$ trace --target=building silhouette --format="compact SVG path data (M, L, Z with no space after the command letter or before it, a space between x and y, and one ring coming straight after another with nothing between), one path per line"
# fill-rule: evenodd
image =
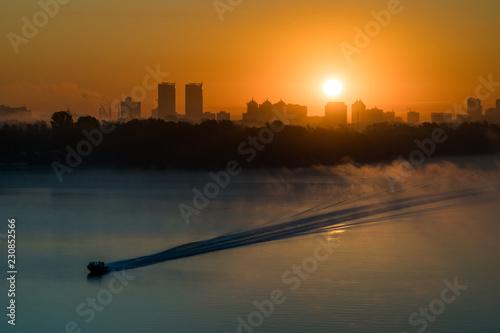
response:
M215 120L216 118L216 114L211 112L204 112L202 116L201 120Z
M293 124L305 124L307 121L307 115L308 107L306 106L295 104L287 104L286 107L286 113L287 113L294 116L289 121Z
M273 104L273 108L281 112L285 111L287 107L287 105L281 98L277 103Z
M120 119L140 119L141 117L141 102L134 102L129 95L128 97L126 97L124 101L121 101L120 114Z
M372 124L384 122L384 113L382 109L378 109L376 106L375 108L369 109L366 110L366 124L368 125L372 125Z
M451 113L431 113L431 122L434 123L440 124L441 123L447 123L452 122L453 118Z
M396 116L394 111L389 111L391 112L384 112L383 115L383 121L391 123L396 122Z
M221 111L217 113L217 119L218 121L227 120L227 121L231 120L230 113L223 111Z
M193 120L201 120L203 117L203 83L190 83L185 85L185 114L186 118Z
M500 121L500 109L494 108L490 108L485 111L485 115L483 116L483 120L488 122L489 123L499 123ZM497 103L498 105L498 100Z
M158 107L157 107L151 110L151 118L155 119L159 118Z
M252 99L251 101L247 103L247 113L243 113L243 120L249 121L260 122L266 123L271 121L275 117L273 111L275 107L278 103L274 105L267 99L263 103L259 105L257 102Z
M288 119L291 124L305 124L307 121L307 106L304 106L296 104L287 104L282 100L272 106L279 112L283 114L288 114L292 116ZM270 117L275 117L274 113Z
M165 119L169 117L176 117L176 88L174 83L165 82L158 85L158 113L157 118Z
M335 126L347 124L347 105L343 102L329 102L325 107L325 121L329 124Z
M352 124L353 124L357 126L362 125L366 123L366 106L361 100L357 100L353 105L352 103L351 114Z
M259 106L258 117L257 121L258 120L264 122L270 122L271 120L274 116L273 109L274 109L274 105L267 99Z
M482 107L481 102L479 99L471 97L472 98L468 98L467 103L467 113L471 122L475 122L483 120L482 119Z
M419 125L420 123L420 116L419 112L412 111L408 111L410 112L407 112L407 122L410 124L415 125Z
M251 101L247 103L247 112L245 113L243 113L243 120L250 121L257 121L259 116L259 105L252 97L252 99Z
M457 115L456 116L456 122L460 124L461 123L469 122L470 120L470 116L467 114L459 114Z
M258 122L265 123L270 122L277 118L276 111L279 113L284 113L292 115L288 120L292 124L305 124L307 121L307 106L304 106L296 104L288 104L281 100L274 104L267 99L260 105L253 99L247 103L247 112L243 114L243 120L249 122Z

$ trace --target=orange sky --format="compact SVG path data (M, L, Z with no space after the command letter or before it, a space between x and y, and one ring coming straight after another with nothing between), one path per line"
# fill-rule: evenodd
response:
M86 1L66 0L68 4L60 5L59 12L25 44L20 44L17 55L8 37L2 39L0 90L0 104L14 106L27 105L35 114L50 113L70 107L75 113L97 115L99 105L109 103L142 83L146 66L155 67L158 63L162 71L171 73L166 80L177 82L178 113L183 113L184 83L204 81L205 111L229 110L238 119L247 101L253 97L260 102L266 99L308 105L310 115L322 115L328 100L341 100L350 105L359 97L370 107L377 106L403 114L408 106L423 112L433 109L444 111L474 93L480 75L500 81L500 47L495 34L500 31L500 2L493 0L474 1L456 0L401 0L401 13L393 14L390 23L371 39L370 44L347 61L340 47L341 43L354 44L355 26L364 29L367 23L374 20L370 12L388 9L388 1L369 0L346 2L326 0L266 0L243 1L225 14L222 22L211 1L203 0ZM4 37L12 32L21 36L22 16L30 19L41 9L36 0L0 3L0 26ZM344 90L341 96L330 98L323 93L322 85L327 78L337 78L343 82ZM143 102L143 116L149 116L158 93L154 89ZM493 92L484 102L486 107L492 106L500 92Z

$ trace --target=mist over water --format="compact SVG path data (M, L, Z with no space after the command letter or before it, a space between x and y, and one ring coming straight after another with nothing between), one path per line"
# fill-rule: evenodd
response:
M233 178L229 186L186 226L177 205L192 200L194 188L202 188L210 179L207 173L157 172L76 171L60 184L51 172L1 172L0 209L18 220L20 270L19 281L19 312L34 314L29 320L20 318L17 330L29 332L62 332L67 321L76 321L84 332L156 332L164 330L175 332L236 332L239 317L245 317L255 309L253 302L268 299L272 290L280 288L288 299L255 332L417 332L407 321L410 315L439 296L445 279L457 279L470 287L436 320L428 325L428 332L497 332L500 293L496 285L500 275L500 254L498 215L500 171L494 158L474 158L452 161L431 161L413 172L392 192L384 176L387 171L397 173L398 164L367 166L348 165L290 170L252 171ZM96 281L87 281L85 265L91 260L104 260L115 270L126 269L135 279L89 323L75 312L78 305L107 287L114 274L109 274ZM313 254L317 236L337 238L342 246L294 291L282 278L283 273Z

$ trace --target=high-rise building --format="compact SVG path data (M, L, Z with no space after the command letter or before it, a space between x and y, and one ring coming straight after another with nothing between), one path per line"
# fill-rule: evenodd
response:
M252 120L254 121L258 119L259 106L257 102L252 98L252 100L251 101L247 103L247 112L245 113L243 113L243 120L247 120L251 121Z
M267 98L263 103L259 105L259 108L257 120L261 121L262 122L269 122L274 118L274 114L273 109L274 111L274 106Z
M410 112L407 112L407 122L410 124L415 125L419 125L420 123L420 116L419 112L412 111L408 111Z
M293 124L305 124L307 121L307 106L300 105L296 104L287 104L286 109L286 113L291 115L290 122Z
M485 110L485 115L488 116L492 116L496 115L497 109L495 108L490 108Z
M162 118L164 119L168 117L176 117L176 92L175 83L170 83L160 83L158 86L158 118Z
M390 111L392 112L384 112L383 115L383 121L385 122L389 122L391 123L396 121L396 116L394 111Z
M287 105L286 104L281 98L280 101L274 104L273 107L277 110L281 112L285 112L286 110Z
M482 107L481 102L479 99L471 97L467 101L467 114L469 115L470 121L474 122L479 121L481 121L482 115Z
M325 118L326 122L332 125L337 126L335 125L347 124L347 105L343 102L329 102L325 107Z
M141 102L135 102L132 100L130 96L127 96L124 101L121 101L120 114L120 118L123 119L137 119L141 118Z
M485 111L485 115L483 116L483 120L493 124L493 123L497 123L500 122L500 109L494 108L490 108Z
M305 124L307 121L307 106L304 106L296 104L287 104L282 100L272 106L280 113L285 114L289 114L290 116L289 120L291 124ZM275 115L270 115L271 117L275 117Z
M185 86L186 91L185 98L185 112L186 118L193 120L201 120L203 117L203 83L190 83Z
M380 123L384 121L384 113L382 109L374 108L370 109L367 109L366 112L366 124L369 125L377 123Z
M357 125L361 125L366 123L366 106L361 100L357 100L352 106L351 112L352 114L352 124Z

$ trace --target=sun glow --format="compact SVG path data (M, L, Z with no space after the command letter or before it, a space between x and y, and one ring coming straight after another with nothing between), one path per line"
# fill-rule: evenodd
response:
M338 96L342 91L342 85L339 81L335 80L329 80L325 83L324 87L324 91L327 95L332 96Z

